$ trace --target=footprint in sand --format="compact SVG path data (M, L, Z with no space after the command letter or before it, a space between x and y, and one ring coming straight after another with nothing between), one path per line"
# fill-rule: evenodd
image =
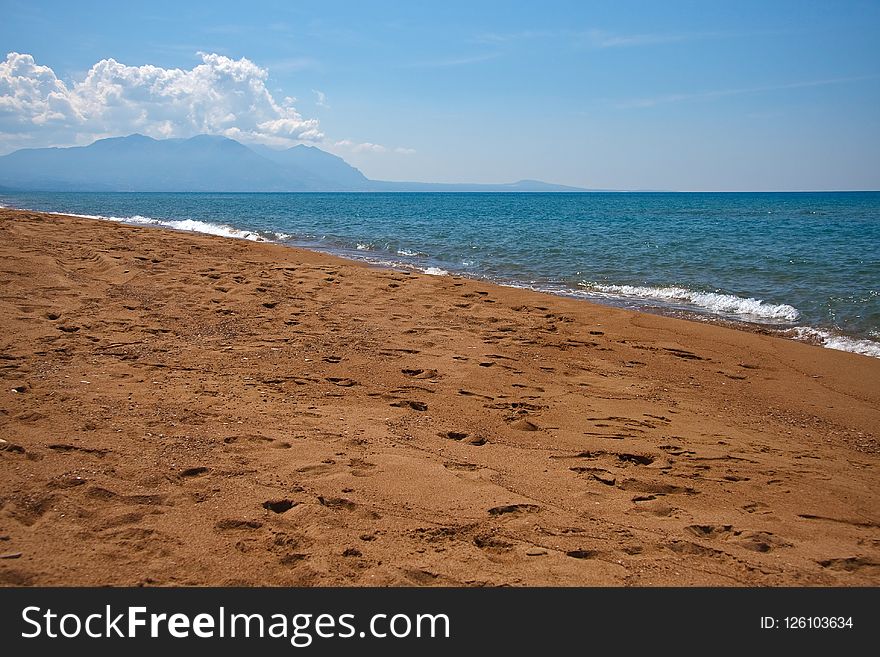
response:
M363 477L370 476L377 467L375 463L370 462L360 458L350 458L348 466L349 466L352 476L359 477Z
M265 501L262 505L264 509L271 511L277 514L281 514L289 510L298 504L298 503L288 499L276 499Z
M107 449L89 448L66 444L52 444L47 447L53 451L66 452L78 452L93 455L99 457L105 457L111 450Z
M466 396L470 396L479 398L487 400L494 400L494 397L485 395L462 389L461 388L458 392L459 395Z
M660 546L665 547L678 554L685 555L697 556L716 557L726 555L723 551L703 546L693 542L678 540L673 540Z
M700 356L691 352L676 348L672 348L668 347L663 349L672 355L679 358L687 360L696 360L700 361L709 359Z
M684 529L698 538L727 541L746 549L757 552L769 552L774 549L782 547L792 547L791 543L769 532L761 531L736 530L730 525L701 525L689 525Z
M355 511L357 508L357 504L345 498L337 497L326 498L322 496L318 496L318 500L321 505L333 509L342 509L350 511Z
M565 552L567 556L577 559L590 559L596 557L600 553L596 550L586 549L577 549Z
M732 525L691 525L684 528L686 531L700 538L726 538L732 534Z
M239 530L252 530L261 528L264 524L257 520L231 519L223 519L215 522L215 529L220 531Z
M472 472L481 469L481 466L475 464L467 463L449 462L445 462L444 467L450 470Z
M512 428L521 431L528 431L532 432L541 430L539 426L524 418L519 419L509 425Z
M698 491L692 488L669 484L643 481L635 479L625 479L617 486L622 490L658 495L682 494L691 495L696 494Z
M655 459L651 456L625 453L620 453L616 455L618 460L625 463L630 463L638 465L649 465L653 463Z
M331 383L337 386L342 387L351 387L357 385L357 382L349 378L337 377L327 377L326 380Z
M431 369L424 370L422 369L402 369L401 372L405 375L413 378L420 379L428 379L437 378L438 374L437 370Z
M869 571L880 572L880 561L869 557L859 556L851 556L853 557L833 558L816 561L823 568L831 570L850 572Z
M0 439L0 452L16 453L21 454L25 454L26 450L21 446L17 444L9 442L3 439Z
M469 434L460 432L450 431L445 432L440 432L438 435L441 437L447 438L451 440L460 441L468 437Z
M418 411L422 412L428 410L428 405L424 402L409 400L401 400L396 402L391 403L390 406L394 407L407 408Z
M207 473L209 470L209 468L201 466L188 468L180 472L179 475L182 478L192 478L200 476Z
M440 437L475 446L481 446L487 443L488 441L485 437L477 435L472 436L466 432L447 431L437 433Z
M484 550L500 552L507 552L513 548L513 544L495 536L487 534L475 536L473 541L476 546Z
M310 464L297 468L296 472L306 475L320 475L325 474L337 469L334 463L318 463L316 464Z
M512 504L495 507L488 509L489 515L496 517L508 514L537 513L541 510L540 506L533 504Z
M594 479L605 485L612 486L616 485L616 478L614 474L609 471L602 468L577 466L569 468L572 472L588 474Z

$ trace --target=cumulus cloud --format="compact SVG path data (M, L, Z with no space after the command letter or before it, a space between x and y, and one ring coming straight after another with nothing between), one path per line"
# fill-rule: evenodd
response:
M22 146L66 145L89 142L99 137L137 132L158 138L186 137L198 134L217 134L240 140L282 146L302 141L321 141L324 136L316 119L304 119L293 106L294 99L288 97L278 103L267 88L268 71L245 58L236 60L217 54L199 53L202 62L191 69L167 69L151 65L129 66L110 59L98 61L82 79L69 86L57 77L50 67L37 64L30 54L8 53L5 62L0 61L0 148L7 149Z

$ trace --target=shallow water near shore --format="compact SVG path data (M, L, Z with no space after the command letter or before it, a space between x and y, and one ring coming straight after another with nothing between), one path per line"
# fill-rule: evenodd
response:
M0 205L80 215L302 246L382 265L407 267L435 274L454 273L501 283L637 309L761 325L793 338L880 358L880 193L876 192L812 193L482 193L294 193L290 194L116 193L0 193Z

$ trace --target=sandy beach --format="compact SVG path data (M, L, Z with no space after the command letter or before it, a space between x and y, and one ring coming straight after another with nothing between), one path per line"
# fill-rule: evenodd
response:
M460 278L372 268L326 255L277 245L6 209L0 211L0 320L2 324L0 420L0 583L7 585L285 585L423 586L572 585L847 586L880 584L880 360L716 325L638 313Z

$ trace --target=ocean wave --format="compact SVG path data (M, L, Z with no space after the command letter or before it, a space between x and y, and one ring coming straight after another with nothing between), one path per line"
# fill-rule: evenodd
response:
M880 359L880 342L866 339L860 339L837 335L825 330L808 327L795 327L788 332L794 338L802 341L832 349L860 354Z
M190 219L180 220L165 220L137 215L123 217L100 215L80 214L68 212L48 212L52 214L110 221L134 225L146 225L170 228L178 230L259 242L281 241L292 236L282 233L270 233L262 234L258 232L240 229L227 225Z
M686 303L715 313L733 315L753 319L783 321L795 321L799 316L799 311L789 304L771 304L759 299L712 292L695 291L680 287L657 287L622 285L608 285L596 283L584 283L580 286L588 292L647 300Z

